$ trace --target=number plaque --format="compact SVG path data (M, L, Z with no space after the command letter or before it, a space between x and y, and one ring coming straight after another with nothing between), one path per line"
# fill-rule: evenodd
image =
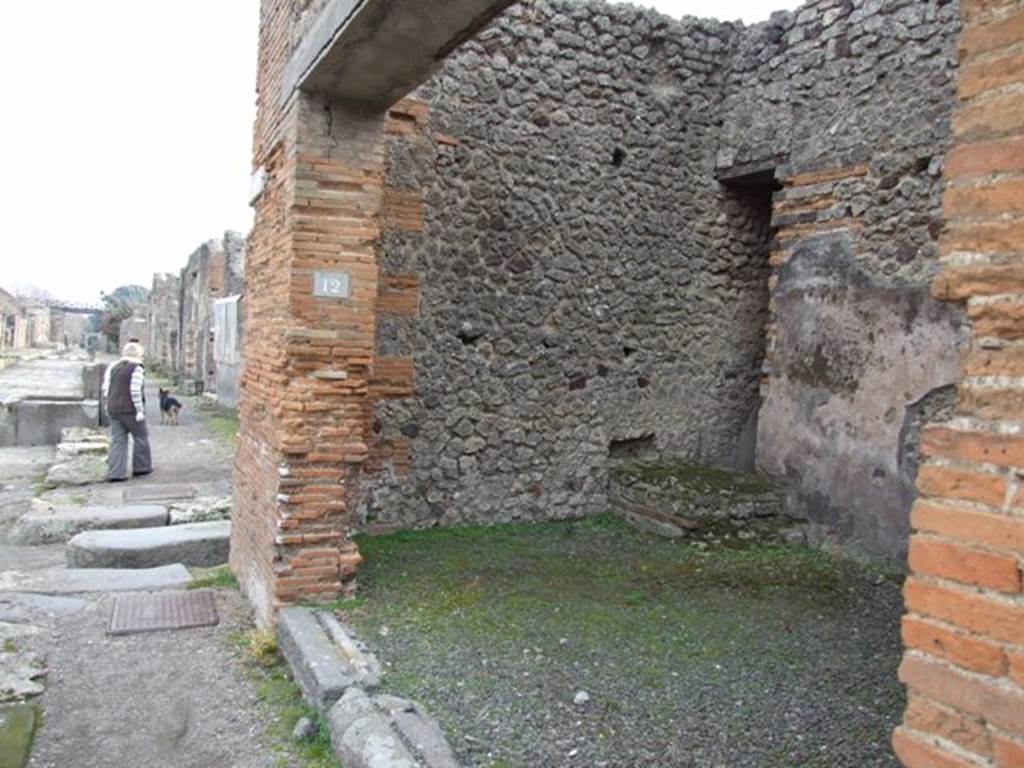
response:
M313 278L313 296L320 298L349 298L349 275L344 272L327 272L315 271Z

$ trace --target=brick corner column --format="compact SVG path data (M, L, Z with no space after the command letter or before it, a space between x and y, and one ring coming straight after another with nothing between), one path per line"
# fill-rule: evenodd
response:
M274 128L262 142L257 138L257 162L265 179L249 241L245 285L247 309L232 533L231 566L263 625L273 624L278 607L296 602L329 600L354 592L356 570L361 558L351 536L351 512L359 492L360 467L367 457L366 411L376 327L377 265L384 178L384 115L347 108L317 96L297 92L273 119Z
M1021 569L1024 552L1024 160L1024 3L1020 0L960 0L964 27L960 42L959 97L953 121L954 146L946 158L941 271L932 287L937 298L966 303L972 338L964 360L957 412L949 423L928 425L922 435L923 464L917 481L920 495L914 506L902 630L906 650L899 674L909 694L903 723L893 734L894 751L907 768L1024 767L1024 598Z

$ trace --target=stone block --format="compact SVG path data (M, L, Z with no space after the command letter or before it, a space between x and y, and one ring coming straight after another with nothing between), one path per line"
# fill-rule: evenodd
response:
M351 686L375 687L380 681L380 667L375 657L361 649L338 621L328 614L304 608L293 607L283 609L279 615L278 632L279 646L290 667L306 702L320 710L326 710Z
M67 458L52 465L48 471L44 480L44 486L51 489L61 487L87 485L101 482L106 478L107 468L105 456L98 456L91 453Z
M64 542L81 532L91 530L144 528L168 525L168 509L159 505L128 505L119 507L98 507L62 508L49 512L35 512L22 516L15 524L9 536L17 544L34 545Z
M387 719L376 707L366 692L354 687L349 689L341 699L334 704L328 713L328 725L334 750L342 764L349 768L419 768L415 759L392 728Z
M103 363L91 363L83 366L82 371L83 394L85 399L99 401L101 397L102 384L107 365Z
M172 503L169 508L169 524L174 525L230 519L232 500L230 496L217 498L213 497L205 497L192 500Z
M4 440L4 445L30 446L55 444L61 441L62 430L67 427L95 427L99 421L99 405L97 401L81 400L23 400L6 401L4 417L0 421L0 439Z
M374 703L389 716L394 727L398 730L404 741L427 768L458 768L458 762L437 721L429 715L423 707L416 702L390 695L379 695L374 698Z
M66 550L68 568L146 568L179 563L194 567L207 567L227 563L229 554L230 521L214 521L186 525L120 530L86 531L78 534L71 539Z

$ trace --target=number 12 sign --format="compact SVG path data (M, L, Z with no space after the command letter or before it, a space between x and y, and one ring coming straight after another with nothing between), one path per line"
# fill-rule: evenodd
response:
M344 272L327 272L315 271L313 278L313 296L323 298L349 298L349 275Z

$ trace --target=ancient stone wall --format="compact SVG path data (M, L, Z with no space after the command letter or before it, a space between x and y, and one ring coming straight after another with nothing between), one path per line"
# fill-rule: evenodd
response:
M16 329L22 314L22 308L20 303L13 295L0 288L0 349L17 347L16 340L17 336Z
M917 434L920 424L943 409L943 393L957 378L957 346L963 340L962 312L930 298L927 285L937 269L942 159L950 143L956 57L954 47L960 24L955 3L813 1L793 13L781 13L742 34L730 63L716 160L719 174L726 177L772 168L782 188L773 195L772 324L758 439L758 464L765 472L787 478L794 489L792 510L812 520L814 533L851 541L872 552L896 555L904 553L913 498Z
M377 352L381 358L407 360L416 378L409 397L384 397L373 415L371 459L364 471L364 515L368 523L401 525L560 517L586 514L604 507L609 463L634 451L738 467L756 417L768 298L767 201L721 188L712 176L723 70L737 30L727 23L683 21L619 5L538 2L514 7L460 51L414 96L424 102L390 143L385 194L386 231L379 264L397 290L419 289L418 303L391 312L392 294L378 315Z
M154 275L147 308L147 335L146 352L147 360L163 371L172 374L176 371L176 359L180 326L179 312L180 282L179 275L168 273Z
M23 302L23 313L26 323L26 336L27 346L39 348L46 348L51 346L50 335L50 309L40 301L30 299Z
M125 344L132 341L144 344L148 336L148 324L145 318L132 317L124 320L119 324L118 345L118 349L123 349Z
M245 255L245 241L239 234L229 231L219 240L208 240L192 253L179 279L177 345L174 370L192 391L216 392L217 374L214 352L214 328L213 305L218 298L240 293Z
M913 507L909 565L912 573L903 590L908 614L903 619L903 637L907 650L899 672L910 699L903 724L892 738L897 755L908 768L992 766L999 768L1024 765L1024 608L1021 569L1024 552L1024 422L1024 89L1024 5L1018 0L962 0L961 9L965 24L959 47L958 100L953 120L954 146L945 159L944 232L940 239L941 270L931 286L935 297L965 306L971 330L954 412L949 420L924 427L920 448L925 460L918 478L919 499Z
M182 379L189 391L196 390L201 391L208 365L209 329L209 270L211 253L217 249L216 242L211 240L203 244L192 253L180 274L179 287L179 323L175 370Z

